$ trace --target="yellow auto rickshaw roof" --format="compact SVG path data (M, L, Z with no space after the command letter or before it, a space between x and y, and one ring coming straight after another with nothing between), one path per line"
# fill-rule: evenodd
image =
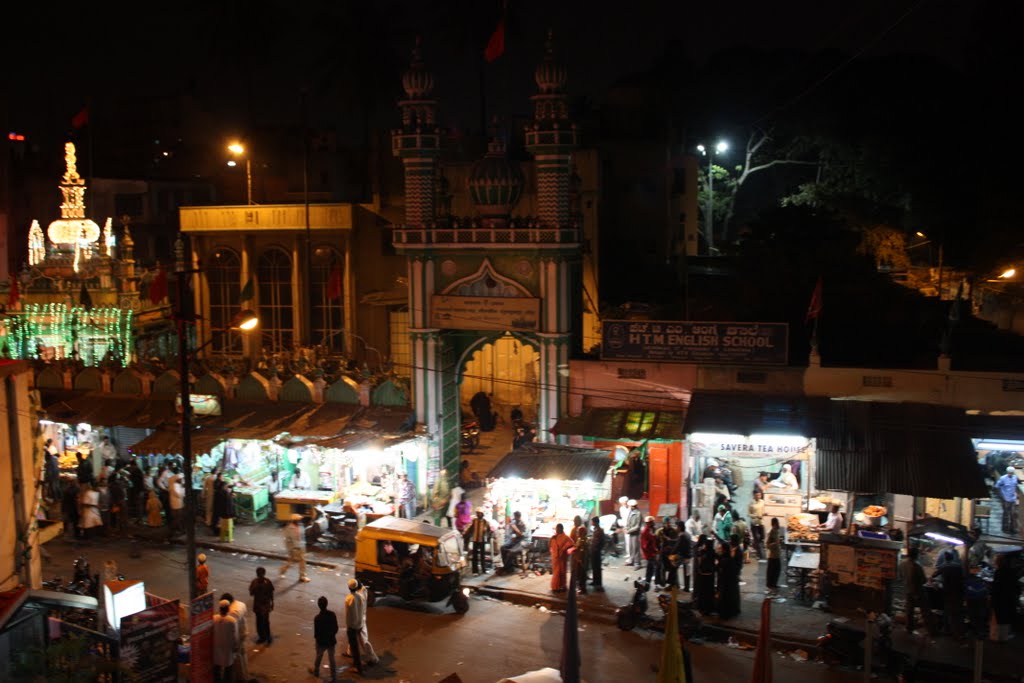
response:
M428 523L388 516L377 519L363 527L359 532L357 540L363 538L388 540L431 545L437 545L440 539L446 536L458 533L450 528L434 526Z

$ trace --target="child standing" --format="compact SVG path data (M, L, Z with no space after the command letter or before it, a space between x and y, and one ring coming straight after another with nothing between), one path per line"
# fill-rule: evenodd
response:
M205 553L200 553L197 558L198 562L195 573L196 589L197 595L202 595L208 592L209 580L209 568L206 563L207 559Z

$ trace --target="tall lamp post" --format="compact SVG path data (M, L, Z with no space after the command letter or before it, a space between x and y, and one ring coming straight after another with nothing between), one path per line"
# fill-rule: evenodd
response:
M185 268L184 245L180 239L175 245L176 264L177 309L175 313L176 329L178 344L178 368L180 376L181 424L181 452L183 461L185 496L184 521L186 529L187 567L190 604L197 596L195 576L196 570L195 515L196 502L192 476L193 468L193 457L191 443L192 419L191 396L189 378L189 362L199 351L212 342L212 338L189 353L188 326L195 323L195 316L188 313L186 302L189 293L188 277L201 271ZM253 330L259 323L257 316L251 311L242 311L233 319L231 328L246 331Z
M245 156L247 204L252 206L252 183L251 160L251 156L247 154L244 146L238 142L229 143L227 150L237 157ZM229 160L228 165L232 167L236 165L236 160Z
M714 203L713 202L713 160L714 154L722 154L728 150L728 143L724 141L718 141L713 149L707 148L702 144L697 145L697 150L708 159L708 202L706 220L706 237L709 255L714 251L713 214Z
M940 234L940 239L938 245L937 285L938 299L943 301L943 256L944 258L943 242ZM913 249L922 246L929 245L933 242L926 234L921 231L916 231L915 236L924 240L924 241L907 248L907 250ZM929 252L929 263L931 260L931 256Z

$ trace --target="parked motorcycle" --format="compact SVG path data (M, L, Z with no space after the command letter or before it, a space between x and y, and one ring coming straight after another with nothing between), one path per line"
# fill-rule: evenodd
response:
M844 666L854 668L863 668L865 658L864 643L866 636L863 626L857 623L831 620L827 626L826 634L818 638L818 646L823 660L826 664ZM874 617L872 653L872 669L895 674L902 670L902 655L892 648L892 617L883 613Z
M630 604L619 608L616 613L617 624L620 629L628 631L640 626L653 630L664 631L668 612L672 605L671 594L663 594L658 596L658 605L660 609L660 614L653 616L647 614L648 600L646 595L650 587L647 581L637 580L634 583L634 594ZM676 601L679 632L683 638L689 639L695 636L701 627L702 622L699 615L688 602Z
M462 451L466 453L470 453L480 445L480 428L477 420L464 420L462 423Z

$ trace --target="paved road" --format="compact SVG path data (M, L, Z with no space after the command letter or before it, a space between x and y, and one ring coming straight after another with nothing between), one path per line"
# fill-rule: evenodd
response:
M559 663L564 620L561 615L474 597L467 615L458 616L438 605L407 604L389 597L370 610L370 635L383 664L367 670L367 680L417 683L437 681L456 671L464 683L493 683L505 676ZM243 596L257 565L266 566L277 587L276 608L271 620L275 638L272 647L250 645L250 670L260 681L313 681L306 670L312 664L311 632L317 596L326 595L335 608L340 607L350 570L310 569L311 583L298 583L295 569L284 579L277 578L279 562L240 554L208 552L213 589L219 594L227 590ZM130 558L128 542L116 540L80 546L58 540L46 546L52 559L44 565L44 576L67 575L78 552L84 552L95 570L107 559L114 559L127 578L144 578L149 592L171 598L185 593L184 549L180 546L141 545L141 558ZM610 626L583 622L579 633L584 677L589 683L620 683L624 681L653 681L662 646L661 635L641 631L626 633ZM753 653L716 645L692 646L697 681L749 681ZM795 662L776 657L775 678L779 681L857 681L854 674L829 671L820 664ZM339 681L356 680L341 674Z

